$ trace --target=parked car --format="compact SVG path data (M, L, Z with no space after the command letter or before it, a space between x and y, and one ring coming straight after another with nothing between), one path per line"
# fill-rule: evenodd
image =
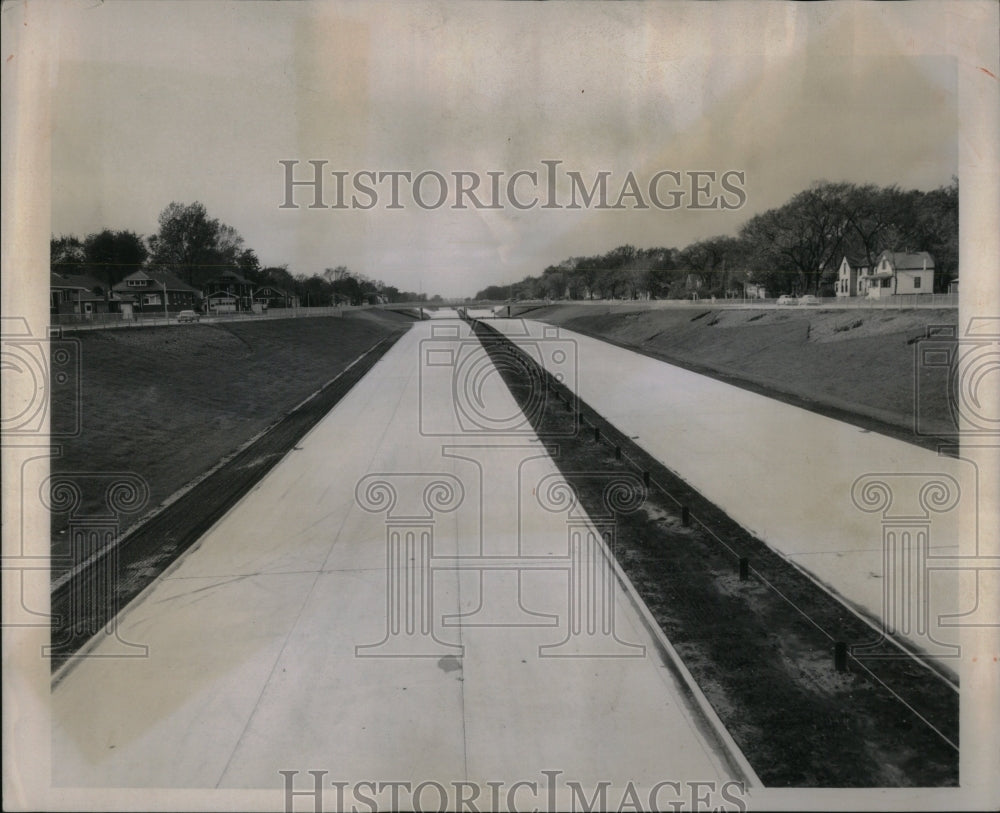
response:
M804 295L798 299L798 304L805 306L818 306L820 303L819 299L813 295Z
M200 315L193 310L183 310L179 312L177 319L179 323L188 322L196 322L200 320Z
M797 305L797 300L794 296L790 295L782 295L778 297L776 304L780 306L781 305Z

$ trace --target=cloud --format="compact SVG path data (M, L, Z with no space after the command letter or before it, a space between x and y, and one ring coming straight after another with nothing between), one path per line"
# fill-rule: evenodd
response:
M109 4L90 11L66 10L56 62L53 150L53 231L84 234L107 226L151 233L160 210L172 200L204 202L211 214L236 227L265 263L288 263L294 273L310 273L343 263L405 289L421 274L443 293L467 295L489 283L522 278L566 257L606 250L621 243L680 246L711 234L732 233L750 214L781 202L819 178L931 188L957 174L956 72L954 59L920 55L935 52L933 15L836 4L829 6L702 4L404 4L142 4ZM748 205L738 212L462 211L282 211L282 159L324 159L340 170L538 171L551 157L589 177L602 170L615 172L615 190L629 170L647 179L660 170L745 170Z

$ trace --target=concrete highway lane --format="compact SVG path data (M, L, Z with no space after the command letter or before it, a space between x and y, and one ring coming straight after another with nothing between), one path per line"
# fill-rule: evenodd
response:
M81 787L283 788L281 770L300 771L299 787L308 770L327 770L331 780L474 782L487 798L487 783L545 782L544 769L589 789L604 781L619 789L633 783L646 806L650 789L663 781L756 781L740 753L702 711L698 692L692 692L600 546L588 521L559 499L559 473L466 324L442 318L416 324L345 398L201 540L120 615L115 637L104 637L57 675L52 700L54 783ZM122 641L148 646L148 657L121 658ZM658 804L684 798L661 785ZM522 785L520 803L536 806Z
M602 416L744 526L875 622L890 628L949 672L957 671L958 624L990 622L977 613L977 575L956 556L976 555L975 509L978 485L975 465L801 409L599 340L529 320L497 319L486 322L525 346L537 348L555 344L576 356L566 382ZM536 353L553 371L560 368L544 350Z

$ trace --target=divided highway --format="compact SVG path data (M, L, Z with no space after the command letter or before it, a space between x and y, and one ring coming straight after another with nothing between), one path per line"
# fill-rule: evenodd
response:
M338 780L472 782L486 793L486 783L545 782L544 769L592 789L600 782L640 788L644 806L650 790L666 780L757 783L755 775L687 679L596 539L588 519L560 500L560 475L464 322L439 318L416 324L302 441L203 537L120 615L114 637L104 637L57 673L52 698L52 762L54 784L87 787L252 788L282 791L282 770L300 772L299 789L310 783L306 770L325 770ZM122 658L119 640L149 647L146 658ZM457 367L473 371L474 388L455 384ZM661 787L659 805L686 798Z

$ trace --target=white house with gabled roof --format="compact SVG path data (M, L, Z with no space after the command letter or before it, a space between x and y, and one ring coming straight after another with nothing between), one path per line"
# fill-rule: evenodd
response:
M928 252L893 252L886 250L879 255L873 267L865 274L859 278L859 295L865 295L869 298L876 299L896 294L932 294L934 287L934 260Z
M839 267L834 290L836 297L854 297L860 294L859 288L860 280L868 273L868 267L866 261L845 255Z

